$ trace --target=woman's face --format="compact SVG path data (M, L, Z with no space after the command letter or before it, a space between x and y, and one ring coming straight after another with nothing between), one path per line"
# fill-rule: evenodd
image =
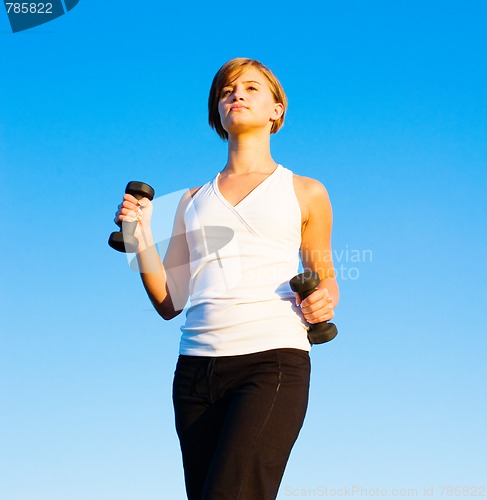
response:
M275 102L266 77L257 68L249 67L234 81L223 87L218 106L222 127L231 135L237 135L255 130L263 130L268 129L269 135L273 121L277 120L283 113L283 105Z

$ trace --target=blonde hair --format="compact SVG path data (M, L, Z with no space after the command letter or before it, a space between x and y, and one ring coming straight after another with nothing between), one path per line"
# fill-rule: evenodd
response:
M264 65L257 60L246 58L236 58L227 62L219 69L214 78L211 86L208 101L209 124L223 140L228 140L228 133L222 126L218 109L218 105L221 95L222 89L230 83L236 80L244 71L250 67L254 67L260 71L266 78L269 84L270 89L276 103L281 103L284 108L282 116L273 122L271 129L271 134L276 133L282 126L284 122L284 118L288 103L284 90L276 76Z

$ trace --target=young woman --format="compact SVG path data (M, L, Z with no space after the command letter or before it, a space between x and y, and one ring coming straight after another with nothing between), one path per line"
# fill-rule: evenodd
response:
M279 81L268 68L255 60L239 58L226 62L215 75L209 94L209 123L228 144L228 159L223 169L209 182L188 192L181 201L175 216L173 236L162 264L155 248L150 227L152 205L148 199L137 200L126 193L116 215L116 223L138 219L139 223L135 235L140 240L137 256L143 284L157 312L167 321L178 315L190 298L182 334L173 388L176 427L181 446L187 494L190 500L275 500L290 452L302 425L307 408L310 370L307 324L332 319L339 297L331 256L332 211L326 189L317 180L297 175L273 160L270 150L270 135L277 132L283 124L287 100ZM299 256L305 269L317 271L322 279L319 287L303 302L291 291L288 282L298 272Z

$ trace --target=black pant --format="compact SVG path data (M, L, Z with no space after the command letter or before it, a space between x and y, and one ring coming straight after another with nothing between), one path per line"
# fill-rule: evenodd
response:
M173 389L173 398L177 431L181 446L188 500L275 500L291 449L298 435L305 416L308 400L310 372L310 360L307 351L285 348L238 356L204 357L180 355L176 368Z

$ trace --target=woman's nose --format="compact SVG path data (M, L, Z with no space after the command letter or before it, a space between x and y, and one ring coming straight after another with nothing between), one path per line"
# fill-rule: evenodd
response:
M240 88L236 87L234 91L233 100L236 101L243 99L243 94Z

